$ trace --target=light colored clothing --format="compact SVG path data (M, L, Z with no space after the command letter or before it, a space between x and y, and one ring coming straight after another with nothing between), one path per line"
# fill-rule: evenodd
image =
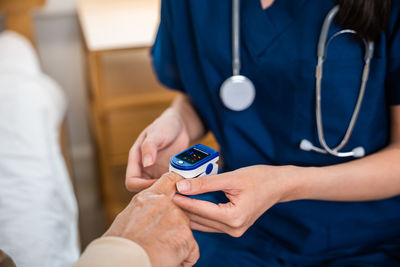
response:
M134 242L127 239L116 237L102 237L92 242L86 249L77 263L72 267L111 267L109 266L118 267L151 267L151 263L147 254L143 248Z
M60 149L59 141L60 125L65 115L66 107L66 98L61 89L57 84L38 70L36 55L28 42L20 36L11 32L0 34L0 248L12 258L18 267L70 267L79 257L77 217L77 205L71 184Z

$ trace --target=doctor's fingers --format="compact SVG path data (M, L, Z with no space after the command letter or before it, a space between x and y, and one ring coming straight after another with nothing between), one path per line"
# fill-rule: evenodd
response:
M163 124L159 118L149 126L145 130L146 135L140 147L143 167L148 167L152 165L156 162L158 152L168 146L173 141L177 134L174 130L172 134L167 130L170 129Z
M126 173L125 185L128 190L132 192L139 192L151 186L157 179L150 179L151 177L145 173L142 166L141 157L140 145L143 141L145 137L144 131L138 138L132 147L129 153L128 162Z
M128 164L126 174L126 178L133 177L141 177L143 168L142 165L142 160L141 151L140 147L146 136L146 132L142 132L136 140L129 152L128 160Z
M242 236L247 229L247 228L249 228L244 225L229 225L225 223L212 220L187 212L186 213L190 220L192 230L196 230L206 232L225 233L230 235L233 237L238 237Z
M190 221L190 228L197 231L211 233L223 233L223 232L213 228L199 224L199 223L192 221Z
M226 231L221 231L211 227L198 223L194 221L191 221L190 224L191 229L203 232L214 233L225 233L233 237L240 237L244 234L246 229L230 229Z
M190 221L190 225L193 230L196 230L206 232L225 233L228 228L229 228L226 224L222 223L202 217L184 210L186 215L189 217Z
M223 223L227 223L229 226L229 222L235 218L235 211L232 203L230 202L222 204L218 204L218 205L208 201L193 199L177 194L173 198L174 203L180 207L184 210L202 217L219 222Z
M223 173L223 174L207 176L191 179L186 179L181 181L177 183L177 188L180 193L186 195L196 195L205 193L209 192L220 191L225 191L231 189L233 189L237 187L236 183L236 179L232 179L235 177L230 173Z

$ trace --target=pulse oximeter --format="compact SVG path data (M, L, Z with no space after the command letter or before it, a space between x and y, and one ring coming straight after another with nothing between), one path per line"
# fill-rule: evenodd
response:
M169 171L174 172L178 174L187 179L195 178L208 175L212 175L217 174L218 170L218 166L217 162L219 159L219 152L213 149L206 146L199 144L193 146L174 156L170 160L170 164Z

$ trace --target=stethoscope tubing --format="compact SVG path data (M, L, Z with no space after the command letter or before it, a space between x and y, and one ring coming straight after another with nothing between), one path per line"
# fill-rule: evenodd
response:
M373 57L374 51L374 42L368 41L362 39L365 47L364 64L359 93L355 107L350 121L345 134L343 138L335 148L331 148L327 143L324 134L321 101L322 90L321 86L323 74L323 64L327 56L328 47L333 39L342 34L353 34L358 36L357 32L353 30L347 29L342 30L336 33L328 39L329 30L340 8L337 4L327 15L322 26L318 44L317 53L318 62L316 68L315 74L316 82L316 117L318 137L319 142L322 148L314 146L310 141L303 139L300 145L301 150L313 151L324 154L329 154L338 157L363 157L365 152L363 147L357 147L348 152L340 152L347 144L353 132L361 107L364 97L370 70L370 63ZM239 77L246 78L252 87L252 82L245 77L240 76L241 68L240 41L240 0L232 0L232 69L233 77L227 80L229 83L232 78ZM244 110L238 108L237 111Z
M233 72L233 76L240 75L241 65L240 44L240 0L233 0L232 3L233 7L232 8L232 55L233 59L232 64Z
M365 54L364 59L365 63L363 69L359 94L357 100L351 119L344 136L339 145L334 148L329 147L326 142L324 135L322 114L321 99L322 90L321 86L323 74L323 64L327 56L328 47L333 39L342 34L351 34L358 35L356 31L348 29L342 30L336 33L327 40L329 30L333 21L339 10L339 6L335 6L327 15L322 27L317 51L318 61L316 69L316 117L318 136L319 141L323 149L312 149L315 151L321 153L328 153L335 156L342 157L354 156L355 157L362 157L365 153L364 148L360 147L356 148L349 152L339 152L348 142L353 132L364 97L369 75L370 68L370 64L374 51L374 42L368 42L364 39L362 39L365 46Z

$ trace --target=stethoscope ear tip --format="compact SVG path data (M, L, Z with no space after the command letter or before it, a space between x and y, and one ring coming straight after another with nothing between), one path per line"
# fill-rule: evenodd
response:
M360 146L361 147L357 147L352 150L353 154L354 157L357 158L361 158L365 156L365 150L364 148Z
M361 146L354 148L351 152L347 152L341 153L337 151L334 150L324 149L314 146L309 140L305 139L303 139L300 143L300 149L304 151L313 151L324 154L330 154L339 157L347 157L351 156L355 158L361 158L365 156L365 149Z
M300 144L300 149L304 151L311 151L313 147L313 144L309 141L305 139L303 139Z

